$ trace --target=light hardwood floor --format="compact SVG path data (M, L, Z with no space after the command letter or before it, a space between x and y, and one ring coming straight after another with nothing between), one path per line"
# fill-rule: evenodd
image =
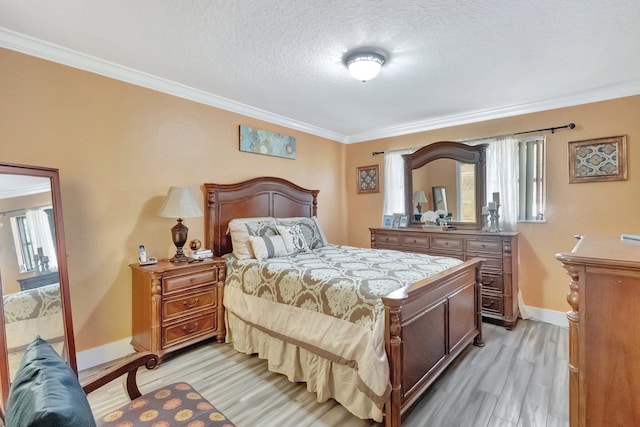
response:
M403 419L403 426L415 427L430 426L496 426L515 427L568 426L567 329L540 322L520 320L512 331L484 322L483 329L486 346L482 348L470 346L413 407ZM256 357L237 353L230 345L207 342L171 358L152 371L139 370L139 385L143 393L177 381L187 381L240 427L330 426L335 427L380 426L373 421L357 419L334 401L316 402L315 395L307 391L304 384L289 382L284 376L269 372L264 361ZM121 382L115 382L89 395L89 400L95 415L99 416L127 402ZM94 371L80 373L81 378Z

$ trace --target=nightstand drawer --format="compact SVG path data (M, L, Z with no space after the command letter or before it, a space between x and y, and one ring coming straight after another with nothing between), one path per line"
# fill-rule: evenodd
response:
M162 303L162 317L163 321L169 320L177 317L186 315L207 309L215 308L217 303L217 298L216 293L218 289L214 286L210 286L198 292L194 292L180 295L165 299Z
M437 236L431 238L431 247L437 249L462 250L463 245L462 244L462 240L460 239L448 237L441 237Z
M216 330L216 311L214 311L195 317L190 318L180 322L162 327L162 348L171 347L184 341L188 341L200 335L211 333Z
M209 268L201 271L190 272L187 274L166 277L162 282L163 290L163 294L167 294L178 291L185 288L192 288L195 286L201 285L209 283L213 283L217 281L217 268Z
M495 296L482 294L482 309L483 313L487 313L503 315L504 314L503 301L503 296Z
M502 254L502 241L498 240L477 240L467 239L465 251L474 251L484 253L491 253Z

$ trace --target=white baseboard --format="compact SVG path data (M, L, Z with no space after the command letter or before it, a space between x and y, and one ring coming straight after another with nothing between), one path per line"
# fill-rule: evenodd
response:
M566 316L566 312L557 311L553 310L545 309L529 306L527 306L527 310L529 315L528 319L540 321L548 323L559 326L564 328L568 328L568 321Z
M134 351L130 343L132 337L128 337L121 340L79 352L76 355L78 371L80 371L94 367L123 357L130 354Z

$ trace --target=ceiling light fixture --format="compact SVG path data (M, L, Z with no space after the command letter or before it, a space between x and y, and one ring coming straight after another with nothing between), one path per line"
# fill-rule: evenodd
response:
M351 74L357 80L364 82L368 81L376 77L385 61L385 57L379 53L371 52L357 52L346 57L345 63Z

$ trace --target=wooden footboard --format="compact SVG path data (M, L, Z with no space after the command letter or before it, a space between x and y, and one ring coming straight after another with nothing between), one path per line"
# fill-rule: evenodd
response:
M385 426L400 427L402 416L405 412L439 376L446 368L471 342L479 346L483 346L482 333L480 267L484 260L475 258L460 265L396 291L384 298L386 322L385 333L385 344L389 361L392 392L385 406Z

